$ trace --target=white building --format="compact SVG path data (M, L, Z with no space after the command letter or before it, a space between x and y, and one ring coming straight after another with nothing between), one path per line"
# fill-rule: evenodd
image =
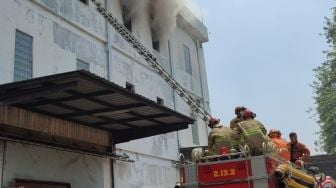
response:
M106 157L94 156L35 145L30 142L19 143L15 140L3 139L0 150L1 155L2 181L2 187L8 187L15 184L33 187L38 184L43 184L47 187L98 188L107 187L128 188L172 187L178 179L178 170L172 163L177 160L180 148L202 145L207 145L207 128L204 122L193 115L188 106L165 82L160 76L153 71L141 57L103 18L95 9L95 5L87 0L1 0L0 13L0 85L12 82L83 69L119 85L135 91L136 93L167 107L198 120L187 129L177 132L172 132L119 144L114 147L116 153L129 155L135 162L131 163L115 160L110 160ZM178 9L177 24L168 37L156 37L157 33L151 26L152 15L148 12L144 11L135 14L129 19L125 18L127 11L119 0L105 0L104 5L111 13L128 27L131 31L147 48L152 50L162 66L209 111L209 98L202 44L208 40L206 27L185 7Z

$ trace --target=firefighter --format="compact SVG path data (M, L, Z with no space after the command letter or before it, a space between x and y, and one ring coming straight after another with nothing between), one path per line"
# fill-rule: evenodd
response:
M250 154L253 156L257 155L261 155L263 152L263 145L264 143L268 144L269 140L266 135L267 131L262 123L254 119L254 114L253 112L249 110L245 110L243 116L244 120L238 123L237 122L237 127L234 131L234 139L237 140L241 140L241 144L239 145L246 145L248 146L250 150Z
M232 141L232 134L233 134L232 130L228 127L224 127L224 126L220 124L220 120L215 118L210 118L208 126L212 129L210 133L209 132L208 143L208 155L220 155L220 152L221 148L225 147L226 148L229 150L233 148Z
M237 117L233 118L230 122L230 127L234 133L238 131L238 123L244 120L243 115L245 110L247 110L247 108L243 106L237 106L234 111L236 116ZM232 140L233 148L237 151L241 150L240 149L239 146L241 142L241 137L236 135L237 136L233 136Z
M276 149L275 154L279 156L283 159L287 161L290 161L290 154L287 147L287 143L288 143L285 139L281 138L281 132L279 130L275 129L271 129L268 134L268 135L274 144L274 145Z
M191 153L192 161L192 162L197 163L201 161L201 158L205 156L208 152L202 151L204 150L200 147L198 148L194 148Z
M237 123L242 121L244 120L243 118L243 114L244 112L247 108L243 106L237 106L235 109L235 113L236 117L231 120L230 123L230 128L233 129L236 127L237 127Z
M297 134L294 132L289 133L290 141L287 145L288 149L290 153L290 160L293 164L294 163L300 167L304 167L304 165L307 161L309 156L310 156L310 150L303 144L299 142L298 143Z

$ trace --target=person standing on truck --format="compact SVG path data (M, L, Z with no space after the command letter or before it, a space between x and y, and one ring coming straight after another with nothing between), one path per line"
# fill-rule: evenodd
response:
M271 129L268 134L268 135L274 144L274 145L276 149L275 154L279 156L283 159L287 161L290 161L290 154L287 145L288 142L283 138L281 138L281 132L279 130L275 129Z
M307 161L309 156L310 156L310 150L303 144L299 142L297 138L297 134L294 132L289 133L290 141L287 145L288 149L290 153L290 161L301 167L304 167L304 165Z
M231 150L233 147L232 140L232 136L233 132L232 131L229 127L224 127L221 123L220 125L220 120L215 118L210 118L208 126L212 129L210 133L209 132L208 143L208 155L221 155L220 150L222 147L226 147L228 149L226 150Z
M243 106L237 106L234 111L236 117L231 120L230 123L230 127L234 133L238 131L238 123L244 120L243 115L245 110L247 110L247 108ZM233 136L232 140L233 148L238 151L240 150L239 146L241 142L241 137L237 135L235 136Z
M238 123L244 120L243 117L244 111L248 109L247 108L243 106L237 106L234 111L236 116L236 117L231 120L230 123L230 128L233 129L236 127L237 127L237 123Z
M245 110L243 116L244 120L238 123L237 122L237 126L238 127L233 130L234 134L234 139L237 140L241 140L241 144L239 145L247 145L250 150L250 154L253 156L260 155L263 153L263 143L268 144L269 140L269 139L266 135L267 131L264 126L260 121L254 119L254 116L255 117L253 112L249 110Z

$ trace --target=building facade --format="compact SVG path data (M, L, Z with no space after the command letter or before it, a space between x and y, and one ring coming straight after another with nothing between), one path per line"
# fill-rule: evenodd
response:
M32 180L31 184L37 183L46 184L59 183L59 187L85 188L102 187L138 188L145 187L171 187L178 179L178 171L173 162L177 160L180 148L207 145L207 128L205 123L191 112L188 106L184 102L163 79L148 66L146 62L103 18L95 9L95 5L91 1L85 0L2 0L0 8L0 84L83 69L108 80L169 108L191 117L197 120L189 129L132 141L116 145L115 152L121 154L126 154L136 162L130 163L116 160L112 161L105 158L76 153L22 143L7 141L1 142L2 187L11 187L15 178L17 181ZM179 8L176 18L176 27L165 37L154 37L156 32L151 25L151 14L145 11L140 12L136 15L125 19L125 9L122 0L106 0L102 4L139 39L156 57L161 65L192 95L196 98L205 109L209 111L209 95L206 77L205 62L202 44L208 40L206 27L185 7Z

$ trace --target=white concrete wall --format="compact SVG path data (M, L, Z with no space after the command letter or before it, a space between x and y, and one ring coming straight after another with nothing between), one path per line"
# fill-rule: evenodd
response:
M198 58L196 46L196 42L183 30L177 27L174 32L174 45L173 50L176 50L177 55L178 54L175 66L174 68L176 72L175 79L184 87L195 95L201 98L202 96L201 90L200 73L198 61ZM185 45L189 48L192 67L192 74L187 73L185 68L185 64L184 55L183 45Z
M105 158L101 158L80 154L55 150L42 147L9 142L6 142L5 153L5 161L3 179L3 186L8 187L14 178L61 182L70 183L72 188L110 188L111 177L110 164L110 160Z
M174 31L170 40L172 57L173 71L174 78L185 88L196 97L200 99L205 101L209 101L208 96L204 95L202 87L207 91L207 85L203 86L202 84L206 81L206 75L204 75L204 78L200 75L205 73L205 71L201 70L203 63L199 56L203 54L203 50L197 46L197 40L188 35L187 31L177 27ZM189 129L185 130L179 131L179 142L181 147L190 147L194 146L192 136L191 126L189 126ZM207 127L204 121L197 117L197 123L199 135L200 143L201 146L207 145L207 136L208 134ZM175 101L176 110L182 113L189 115L192 113L188 105L177 95L175 95ZM189 48L192 67L192 74L187 73L185 67L184 53L183 49L183 45L185 45Z
M135 163L125 163L116 161L114 164L115 165L114 170L115 174L114 177L116 188L169 188L173 187L179 178L179 173L178 168L174 167L171 161L157 157L138 154L136 153L128 152L128 154L131 158L135 159Z
M105 40L106 40L106 30L104 21L93 11L87 6L77 0L57 1L36 0L31 1L23 0L11 0L9 1L1 1L0 12L0 68L1 72L0 77L0 83L13 82L14 62L15 34L16 29L17 29L33 37L33 77L36 77L76 70L76 57L90 64L90 71L107 78L107 56ZM87 23L84 21L89 17L98 18L91 20ZM97 24L88 24L93 22Z

